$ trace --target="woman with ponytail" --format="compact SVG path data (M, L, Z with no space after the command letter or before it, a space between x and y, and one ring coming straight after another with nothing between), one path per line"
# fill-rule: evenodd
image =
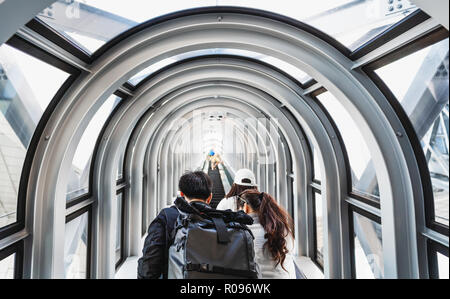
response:
M292 254L294 243L292 220L286 211L281 207L277 203L272 196L266 193L251 189L243 191L238 197L244 207L244 211L253 218L254 223L248 226L251 230L255 238L254 243L256 258L256 262L258 263L263 279L274 278L296 278L294 262Z

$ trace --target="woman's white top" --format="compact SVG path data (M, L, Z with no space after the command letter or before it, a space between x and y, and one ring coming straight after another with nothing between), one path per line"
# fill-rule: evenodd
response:
M263 247L267 240L268 239L264 239L265 231L261 224L260 224L258 215L255 213L248 214L253 218L254 222L252 225L248 225L254 236L255 261L259 266L262 277L262 279L295 279L296 277L294 261L292 254L294 247L294 241L292 236L288 235L287 240L287 248L289 251L286 255L283 265L287 272L281 267L281 263L275 266L276 263L269 252Z
M216 208L218 210L225 210L230 209L234 212L238 211L237 210L236 199L237 201L237 199L234 195L233 197L225 198L222 199L219 203Z

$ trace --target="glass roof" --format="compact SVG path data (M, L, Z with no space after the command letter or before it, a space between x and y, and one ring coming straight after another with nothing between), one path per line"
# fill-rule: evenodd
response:
M112 1L108 0L81 0L75 1L59 0L43 11L37 17L74 42L88 53L92 53L114 37L144 21L169 13L191 8L210 6L236 6L260 9L294 18L317 28L333 37L350 49L354 50L405 17L418 8L406 0L328 0L312 1L300 0L294 1L288 0L165 0L153 5L147 0Z
M151 65L138 73L128 80L129 83L135 86L152 73L164 67L176 62L193 57L209 55L215 55L220 54L241 56L256 59L274 66L287 73L302 84L311 79L311 77L296 67L279 59L269 56L250 51L233 49L214 48L206 50L201 50L193 51L167 58Z

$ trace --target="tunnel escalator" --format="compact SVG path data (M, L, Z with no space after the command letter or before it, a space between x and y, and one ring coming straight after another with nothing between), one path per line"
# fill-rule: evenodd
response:
M179 178L189 171L207 172L213 184L210 206L215 209L226 194L235 194L244 180L235 174L242 169L252 170L258 191L272 195L278 205L288 212L295 237L292 253L296 261L296 278L364 279L371 278L448 278L449 228L449 58L447 0L344 0L298 1L170 0L156 6L152 1L48 0L0 0L0 278L135 278L137 263L150 224L180 193ZM220 162L214 171L209 160Z
M208 171L208 175L209 175L213 183L213 191L212 189L213 196L210 204L212 208L216 208L219 203L225 196L225 192L221 177L218 166L213 170L211 167L211 163L209 163Z

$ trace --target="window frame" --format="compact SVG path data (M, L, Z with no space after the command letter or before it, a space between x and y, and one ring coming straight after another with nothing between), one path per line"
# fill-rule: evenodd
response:
M23 266L24 260L23 262L24 254L24 242L25 241L21 240L17 242L12 244L1 250L0 251L0 261L4 260L5 259L14 254L15 254L14 259L14 279L22 279L23 277Z
M402 47L391 52L362 67L362 71L371 79L388 100L402 123L412 146L420 170L424 201L426 226L435 231L448 237L449 235L449 227L435 220L435 210L433 188L427 162L425 156L421 143L409 118L399 101L384 81L377 75L375 71L382 67L414 53L448 38L448 31L441 26L424 36L415 39Z
M45 126L57 104L61 100L65 93L75 81L81 73L81 71L31 43L16 34L4 43L22 52L62 71L69 75L65 81L59 88L44 111L34 131L27 149L21 172L17 198L16 221L6 226L0 228L0 240L6 237L22 230L25 228L26 206L26 197L29 178L32 164L37 146L43 135Z
M88 232L86 248L86 278L84 279L90 279L91 277L91 267L92 255L93 231L93 220L92 203L87 206L82 208L70 214L65 217L65 224L66 224L75 219L81 216L86 213L88 218L87 229Z
M88 189L87 193L78 196L66 201L66 210L92 197L92 186L93 186L95 163L101 141L107 127L113 117L120 108L129 97L129 96L119 90L118 90L111 94L121 98L120 102L116 105L107 118L100 131L95 144L92 154L92 158L90 162ZM118 185L124 181L124 172L123 177L115 182ZM125 158L123 168L125 173L125 167L124 169L125 162Z
M348 204L348 209L349 233L350 254L351 272L351 278L356 280L356 260L355 243L354 241L355 237L354 228L353 213L356 213L362 216L367 218L372 221L377 223L382 226L381 218L367 211L355 206L351 204Z
M318 238L317 231L317 226L316 203L317 199L316 198L316 194L321 194L321 190L314 187L312 187L312 197L311 195L313 210L312 208L313 226L313 254L312 261L317 265L319 269L323 272L324 270L323 257L321 261L318 257L318 251L317 236Z
M431 239L427 239L427 252L428 258L429 278L432 279L440 279L439 274L439 268L437 256L437 252L447 257L448 259L449 255L449 248Z
M126 222L125 224L126 218L126 204L127 202L125 196L126 191L125 193L126 186L123 186L123 187L116 190L116 200L118 200L118 195L122 195L120 200L122 201L121 204L122 209L120 212L121 222L120 231L121 229L120 251L120 258L115 264L115 270L117 271L120 267L125 261L126 260L125 247L125 232ZM116 249L115 252L117 252Z

